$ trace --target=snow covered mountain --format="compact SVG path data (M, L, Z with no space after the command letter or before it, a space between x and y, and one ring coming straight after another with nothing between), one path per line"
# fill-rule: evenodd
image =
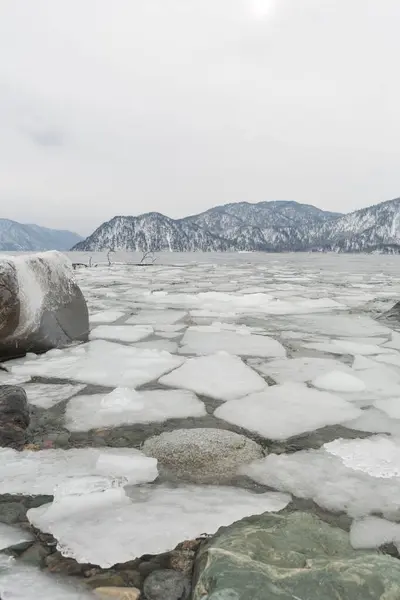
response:
M152 251L270 251L274 252L291 251L327 250L341 252L400 251L400 198L345 215L324 211L312 206L289 201L264 202L253 204L245 202L215 207L201 214L175 220L158 213L149 213L134 217L117 216L100 226L91 236L75 245L74 250L87 251L119 250Z
M0 251L32 251L55 250L68 250L73 245L82 240L82 237L75 233L64 230L55 230L29 224L23 224L7 219L0 219Z

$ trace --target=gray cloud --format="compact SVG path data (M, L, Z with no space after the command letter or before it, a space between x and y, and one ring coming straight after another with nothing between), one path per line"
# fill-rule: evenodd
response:
M20 0L3 0L0 4L0 35L3 50L0 62L0 198L4 217L87 232L115 214L132 214L155 209L175 217L199 211L222 202L293 199L344 212L400 195L400 176L397 143L400 127L398 113L400 86L396 76L400 42L397 32L400 4L397 0L194 0L115 1L103 0L37 0L32 4ZM53 152L51 147L61 145L62 152Z

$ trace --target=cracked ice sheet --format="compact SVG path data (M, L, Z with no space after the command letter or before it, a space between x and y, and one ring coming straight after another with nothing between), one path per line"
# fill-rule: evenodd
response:
M344 423L343 426L349 429L365 432L374 433L380 433L391 434L400 438L400 420L389 417L386 413L373 407L362 411L361 416L354 420Z
M215 410L214 416L232 424L256 433L266 439L275 440L282 440L330 425L339 424L357 418L362 412L350 403L338 396L310 388L300 383L286 383L286 384L269 387L262 392L248 396L239 400L231 400Z
M118 326L106 325L102 325L97 327L90 332L89 340L103 339L131 343L139 341L153 334L154 330L151 326L136 326L124 325Z
M399 440L387 439L383 435L364 440L336 440L336 447L332 447L346 458L347 466L341 457L327 451L326 445L319 449L279 455L272 454L265 458L248 465L243 473L255 481L283 492L289 492L300 498L312 499L318 505L330 511L339 512L344 511L352 517L360 517L376 512L391 514L398 514L400 507L399 453ZM352 469L349 465L357 467Z
M35 540L34 536L29 532L6 524L0 523L0 552L11 547Z
M55 487L76 477L98 476L100 472L104 475L106 470L109 477L123 477L133 484L137 484L154 481L158 474L155 460L150 461L141 451L133 449L98 449L90 448L63 450L59 449L50 449L33 452L27 450L20 452L7 448L0 448L0 494L47 495L53 495ZM101 457L105 457L108 467L102 466L99 472L97 464Z
M392 332L389 328L366 316L342 314L322 315L317 314L315 315L299 315L294 318L289 318L284 320L279 319L276 325L278 329L291 329L294 331L303 332L308 335L319 335L339 337L360 338L378 336L385 336L389 337Z
M71 399L67 406L65 417L66 428L71 431L87 431L91 429L109 427L115 427L126 424L135 424L157 422L163 422L169 419L178 418L201 417L206 415L206 410L203 402L192 393L188 391L176 390L157 390L140 392L130 389L117 388L108 395L100 394L78 396Z
M160 383L166 386L190 390L198 394L225 401L239 398L266 388L268 384L257 373L243 363L239 357L230 355L224 352L199 358L188 359L184 365L160 379Z
M85 344L60 351L55 355L45 354L34 360L26 360L12 367L12 374L68 379L75 381L113 387L123 386L130 387L136 387L152 381L183 364L184 359L166 352L146 349L139 349L103 340L96 340Z
M70 398L85 388L85 385L53 384L42 384L32 383L23 386L27 394L29 404L45 409L49 409L59 403Z
M242 356L279 357L286 357L286 351L282 345L277 341L266 336L253 335L245 331L239 333L237 332L225 330L216 330L212 327L206 327L198 326L189 328L184 335L181 342L182 346L179 350L179 354L187 354L206 355L221 351L229 352L231 354Z
M307 348L332 354L345 355L345 354L365 356L383 354L392 354L393 351L387 348L382 347L375 344L367 344L344 340L339 340L335 339L325 342L327 343L308 343L304 344L304 348Z
M86 586L81 585L70 578L63 578L59 576L47 574L34 567L26 565L7 556L0 556L0 597L6 600L95 600L94 594L88 590Z
M164 326L173 326L187 316L186 311L170 310L143 310L132 316L125 322L129 325L151 325L156 328L161 328Z
M114 310L106 310L95 313L90 315L89 319L91 324L104 323L112 323L123 317L126 314L123 312Z
M338 360L326 358L300 357L293 359L280 359L259 363L249 361L255 370L274 379L277 383L296 382L303 382L310 381L333 370L339 371L349 374L353 372L351 368Z
M27 511L27 516L31 523L42 531L51 533L58 541L58 547L64 556L74 557L78 562L88 562L106 567L125 562L146 554L159 554L170 550L183 540L199 537L204 531L212 533L222 526L228 525L247 516L282 510L292 500L289 495L271 492L260 494L234 487L185 485L174 488L163 486L154 486L132 490L130 498L123 495L123 490L115 490L113 494L109 494L109 503L104 502L102 506L96 506L95 494L87 494L75 500L72 511L68 496L61 497L60 501Z

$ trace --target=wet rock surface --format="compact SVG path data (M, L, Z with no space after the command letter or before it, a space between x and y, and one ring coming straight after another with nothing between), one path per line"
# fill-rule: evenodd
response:
M29 411L27 397L26 393L22 387L8 385L0 386L0 447L11 447L17 449L21 449L25 443L26 439L26 431L29 425L30 421Z

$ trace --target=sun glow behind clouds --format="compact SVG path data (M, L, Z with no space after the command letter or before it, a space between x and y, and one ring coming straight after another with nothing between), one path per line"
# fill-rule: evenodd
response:
M249 3L252 16L257 19L265 19L270 18L273 14L276 7L276 0L249 0Z

